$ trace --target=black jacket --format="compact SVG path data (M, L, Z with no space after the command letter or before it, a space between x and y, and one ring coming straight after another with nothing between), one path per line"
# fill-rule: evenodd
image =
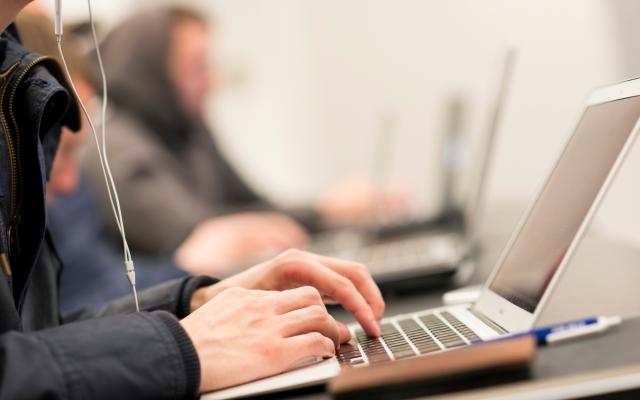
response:
M141 294L141 306L145 311L134 314L132 301L124 299L95 310L85 310L63 319L58 312L58 276L61 266L46 230L45 199L45 185L63 124L75 130L80 126L76 103L62 84L64 79L59 67L52 59L44 58L23 49L9 30L0 37L0 263L2 274L0 285L0 399L57 399L192 398L197 396L200 379L199 362L191 341L176 319L188 314L191 295L196 288L213 283L213 279L206 277L186 278L168 283Z

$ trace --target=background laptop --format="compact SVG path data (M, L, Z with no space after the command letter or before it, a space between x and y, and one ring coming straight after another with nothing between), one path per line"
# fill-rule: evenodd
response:
M310 250L317 253L360 262L367 265L373 277L382 289L419 286L448 282L464 261L473 261L479 250L477 227L483 206L483 199L497 134L509 86L512 79L515 56L513 48L506 50L495 98L490 107L489 123L473 154L477 159L473 162L466 162L471 184L461 207L456 201L454 192L457 188L465 151L459 128L461 109L459 102L451 105L451 120L443 143L444 197L444 209L436 218L395 225L386 225L369 232L355 231L330 232L315 238Z
M530 329L540 315L549 296L562 274L638 133L640 113L640 78L597 89L590 98L583 116L539 194L526 213L485 285L478 301L474 304L439 308L386 318L382 322L382 336L378 338L367 337L358 326L350 326L354 337L349 344L341 346L338 357L282 374L206 395L202 398L210 400L254 395L325 382L338 373L341 365L354 367L418 356L465 346L479 340L488 340L501 336Z

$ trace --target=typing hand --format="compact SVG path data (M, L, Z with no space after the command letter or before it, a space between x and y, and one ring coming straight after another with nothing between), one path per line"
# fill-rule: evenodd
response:
M271 260L258 265L209 287L203 288L196 291L192 299L192 309L195 309L225 289L231 287L240 287L249 289L272 290L279 291L304 286L313 286L326 298L339 302L347 311L351 312L369 335L374 336L380 336L380 327L378 322L384 312L385 304L380 292L366 268L360 264L321 256L297 250L289 250ZM345 335L345 341L350 338Z
M201 365L201 392L216 390L283 372L311 357L332 357L347 328L339 324L328 314L318 291L310 286L282 291L265 291L231 288L225 290L180 322L194 344Z

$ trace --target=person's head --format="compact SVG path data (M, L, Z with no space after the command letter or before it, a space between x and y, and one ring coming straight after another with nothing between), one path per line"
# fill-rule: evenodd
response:
M77 187L79 179L78 153L86 135L82 131L74 133L64 127L53 164L46 190L47 201L52 201L54 198L72 193ZM52 21L43 14L28 8L20 14L15 21L25 47L40 54L56 58L58 57ZM87 66L79 44L72 35L65 36L64 50L68 65L79 96L84 103L88 105L93 97L94 91L87 78Z
M193 132L202 128L203 114L206 95L212 87L211 70L209 66L209 36L207 20L195 12L177 7L160 7L144 10L130 16L112 29L100 46L106 72L110 106L142 124L157 139L176 151L189 141Z
M212 66L209 61L209 30L206 20L198 14L182 9L177 8L169 10L170 36L167 58L167 70L168 76L173 85L183 107L187 114L195 116L202 115L207 95L212 87Z

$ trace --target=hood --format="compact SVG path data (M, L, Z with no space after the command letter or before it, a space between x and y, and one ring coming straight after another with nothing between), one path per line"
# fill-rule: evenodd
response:
M106 74L109 100L120 109L124 109L144 124L167 145L173 147L180 147L188 142L190 134L194 129L194 124L183 110L168 74L168 58L170 39L170 14L165 8L135 14L113 29L101 45L102 56ZM97 81L96 88L101 89L101 82Z

